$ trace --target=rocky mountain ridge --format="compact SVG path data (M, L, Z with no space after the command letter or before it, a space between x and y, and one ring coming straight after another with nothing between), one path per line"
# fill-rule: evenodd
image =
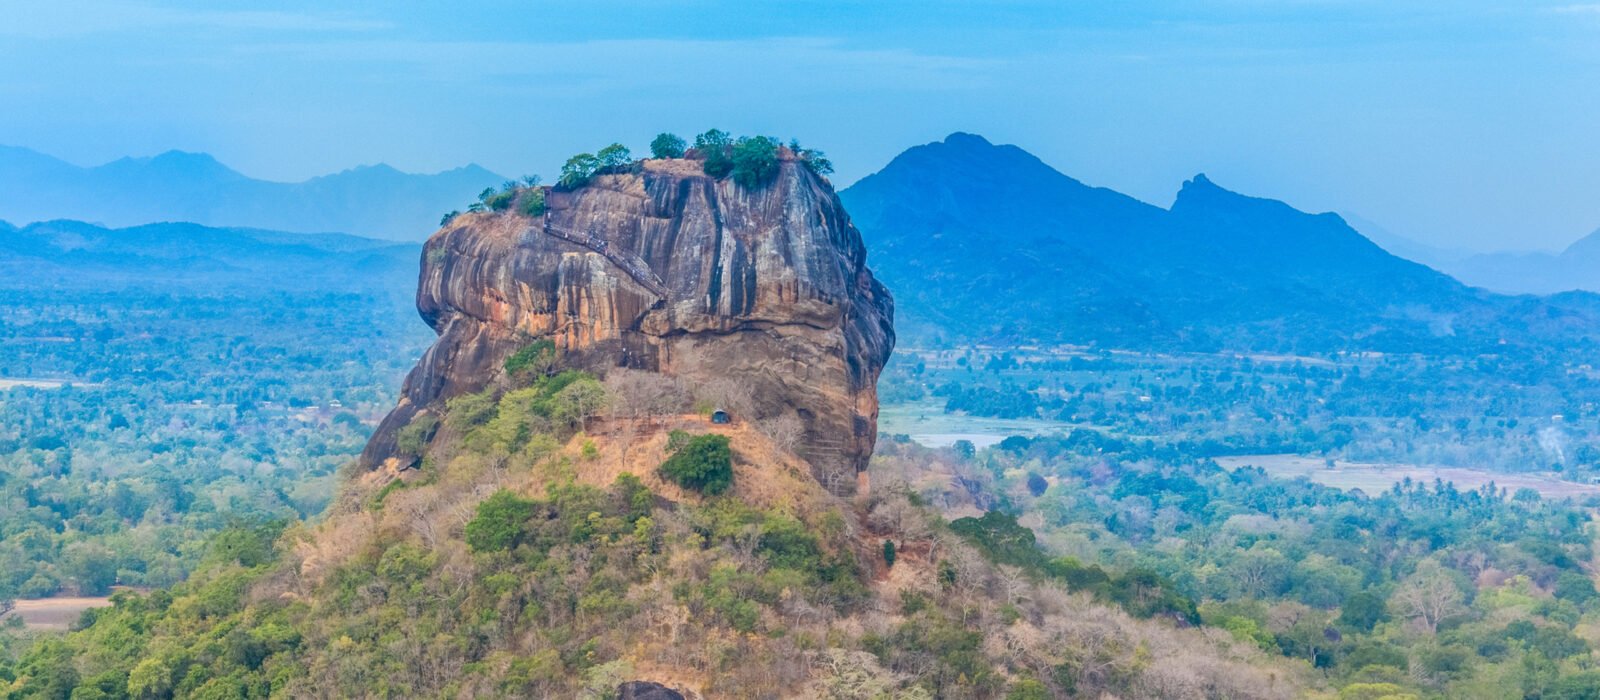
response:
M1139 349L1480 353L1524 342L1535 345L1557 338L1600 338L1600 296L1572 295L1534 299L1506 297L1466 285L1424 265L1390 255L1332 213L1310 214L1282 202L1230 192L1202 174L1184 183L1171 208L1163 208L1068 177L1016 146L992 144L978 135L956 133L942 141L914 147L841 193L879 262L879 275L901 294L902 335L928 341L1005 344L1060 343Z

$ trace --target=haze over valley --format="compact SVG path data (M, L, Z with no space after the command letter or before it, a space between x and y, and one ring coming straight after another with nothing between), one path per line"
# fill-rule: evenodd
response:
M1158 4L1147 6L710 6L502 7L458 14L427 9L73 4L18 8L0 50L28 70L3 74L0 161L0 700L375 697L982 699L1131 698L1600 699L1600 231L1585 130L1594 12L1578 7Z

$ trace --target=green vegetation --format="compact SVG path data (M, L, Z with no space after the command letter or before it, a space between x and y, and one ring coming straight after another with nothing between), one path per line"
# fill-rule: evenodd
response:
M747 189L757 189L771 182L777 174L779 167L777 156L778 142L774 139L763 136L741 137L733 146L731 156L733 164L731 176L736 183Z
M765 136L747 136L734 139L727 133L717 129L712 129L697 136L694 145L697 156L702 160L703 170L708 176L718 179L731 176L739 185L748 189L757 189L770 183L779 171L779 150L781 143L778 139ZM833 173L833 165L821 151L802 148L797 141L791 141L790 149L802 164L820 176Z
M558 187L569 190L578 188L588 183L601 166L601 162L595 155L588 153L580 153L571 157L563 164L560 177L557 182Z
M1227 630L1237 639L1323 669L1336 686L1358 694L1366 684L1387 683L1418 697L1537 697L1585 670L1592 647L1588 632L1600 619L1589 571L1594 534L1588 510L1542 500L1530 491L1513 496L1492 487L1460 492L1448 484L1403 483L1373 494L1343 492L1304 481L1275 480L1256 469L1225 470L1183 449L1082 430L1063 436L1011 440L968 457L958 473L987 515L954 521L951 527L996 561L1053 578L1117 604L1135 615L1181 619ZM884 471L911 480L928 457L919 447L893 443L879 446ZM1028 482L1038 472L1054 481L1037 496ZM1017 524L1015 512L1041 523L1036 533Z
M205 539L236 521L300 519L321 513L338 485L337 469L361 451L377 419L392 406L400 381L432 335L416 318L409 282L378 267L362 275L325 276L289 262L273 274L207 273L144 282L135 275L78 274L70 284L39 288L36 278L0 282L0 341L7 378L60 378L69 384L60 388L0 387L0 599L105 594L111 586L166 587L181 582L200 561ZM416 265L415 247L401 248L395 270ZM301 258L327 263L301 251Z
M539 376L549 375L557 366L558 356L554 342L549 339L539 339L521 348L505 360L504 367L507 374L515 378L526 375Z
M396 447L404 454L420 456L433 436L439 424L438 418L430 414L420 414L396 434Z
M1600 477L1600 376L1586 369L1592 358L1581 354L1526 355L1510 347L1501 355L1468 361L1419 355L1244 357L1231 353L1179 355L1083 352L957 349L897 355L880 379L880 394L891 414L896 405L918 404L918 412L1052 422L1058 428L1091 427L1112 439L1125 435L1158 436L1148 443L1198 457L1287 454L1355 462L1457 466L1508 472L1548 471L1580 484ZM885 425L891 432L912 432L905 427Z
M505 453L517 474L537 473L548 485L538 500L504 487L478 503L456 539L444 535L416 505L474 493L474 453L433 446L429 457L454 461L429 481L386 491L376 531L384 535L327 556L311 576L301 577L297 546L315 536L304 530L261 525L231 529L213 539L198 573L169 591L117 594L113 607L91 612L77 632L0 656L0 697L83 696L89 686L108 697L420 696L570 696L613 692L627 652L709 665L718 696L763 696L803 675L800 650L824 639L822 631L802 631L781 611L803 611L809 621L853 614L869 596L836 517L810 520L725 499L664 509L639 479L625 473L605 490L573 482L558 456ZM587 380L574 371L537 379L535 387L507 392L487 411L492 394L452 401L444 423L488 429L516 403L540 404ZM664 619L677 619L673 643L637 633ZM733 633L747 634L751 644L718 651L711 641ZM558 440L572 433L557 427L528 441ZM340 528L349 514L334 514L325 528ZM447 501L438 516L456 511Z
M518 213L532 217L540 216L546 211L545 194L544 190L540 185L541 180L538 175L528 175L517 181L509 180L503 183L499 189L487 188L480 193L477 201L469 207L469 211L475 212L490 211L501 212L515 208ZM454 210L443 217L440 225L444 226L461 213Z
M651 157L657 159L670 159L683 158L687 145L684 139L672 133L661 133L656 136L650 144Z
M732 458L728 437L720 435L699 435L690 438L674 451L660 467L662 476L685 488L711 495L717 495L731 487L733 479Z
M603 148L596 154L596 158L602 168L615 168L625 166L632 163L630 150L619 143L613 143Z
M733 141L729 134L717 129L711 129L695 137L694 147L702 161L705 174L716 179L727 177L732 171L734 166L731 152Z
M618 143L613 143L601 149L597 154L581 153L573 156L566 161L562 168L561 175L557 183L560 188L570 190L584 186L596 175L605 169L625 167L633 162L629 149Z
M518 212L524 216L533 217L542 216L547 210L546 198L544 189L535 186L519 199Z
M465 541L474 552L482 552L511 550L521 543L526 536L525 530L532 520L538 504L534 501L520 498L508 490L500 490L478 505L476 515L465 527Z
M797 139L791 139L789 148L800 160L805 166L817 175L825 176L834 173L834 168L832 163L821 150L805 148L801 146Z

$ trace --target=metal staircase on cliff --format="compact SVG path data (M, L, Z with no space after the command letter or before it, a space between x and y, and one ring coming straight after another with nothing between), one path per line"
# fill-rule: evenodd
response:
M584 232L580 232L553 224L546 216L542 223L542 231L559 239L582 246L601 255L627 274L638 284L664 300L669 298L668 290L665 284L649 267L643 260L630 252L611 247L608 242Z

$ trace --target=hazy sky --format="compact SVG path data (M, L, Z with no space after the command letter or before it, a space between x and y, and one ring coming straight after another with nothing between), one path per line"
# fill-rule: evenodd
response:
M1559 248L1600 225L1600 3L1456 0L1336 0L1031 2L952 0L625 2L594 0L455 3L207 2L0 1L0 143L28 146L84 165L171 149L206 151L249 175L290 181L380 160L410 171L434 171L473 161L507 175L555 172L568 154L620 140L641 152L656 131L697 132L709 127L796 137L830 152L843 185L876 169L904 148L963 129L1022 146L1070 175L1166 206L1183 180L1202 171L1230 189L1287 200L1301 209L1351 212L1427 244L1477 249Z

